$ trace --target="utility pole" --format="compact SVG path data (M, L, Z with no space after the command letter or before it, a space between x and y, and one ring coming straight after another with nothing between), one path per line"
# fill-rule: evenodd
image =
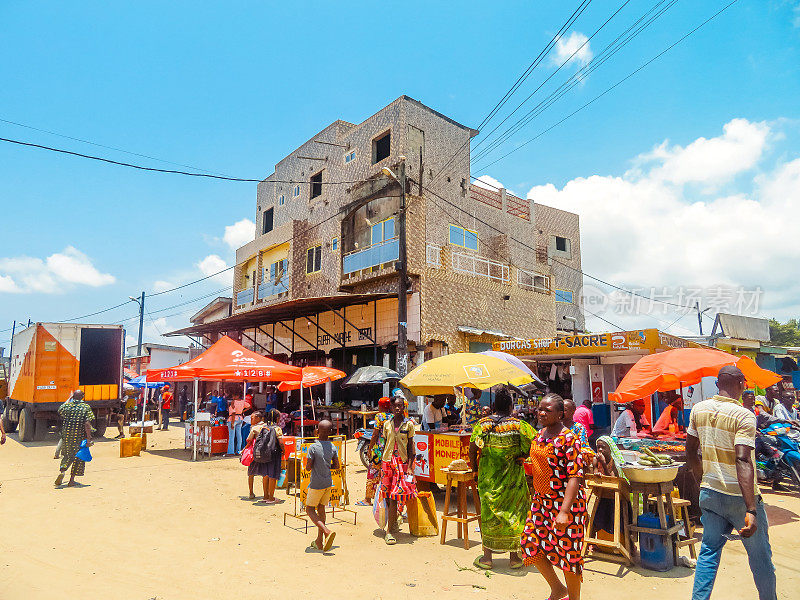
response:
M397 357L397 372L403 378L408 372L407 311L408 272L407 267L406 218L406 178L405 157L400 155L400 160L398 177L401 188L400 205L398 220L399 252L398 270L399 274L398 289L398 334Z
M15 333L16 325L16 320L13 321L9 353L9 372L7 376L10 386L10 371L12 367L13 363L13 342ZM10 395L11 391L9 388L8 392Z
M142 346L143 324L145 301L145 292L143 291L140 298L128 297L133 301L138 302L140 310L139 319L138 341L137 348L137 375L141 375L141 358Z

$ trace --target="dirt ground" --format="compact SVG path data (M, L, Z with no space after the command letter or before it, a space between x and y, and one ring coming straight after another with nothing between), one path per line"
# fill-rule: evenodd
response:
M97 442L81 488L53 488L58 463L52 457L56 438L21 446L14 433L0 449L0 504L3 524L0 587L1 600L33 600L58 598L179 599L308 597L381 599L419 597L547 598L547 587L535 569L508 570L506 557L498 558L492 577L458 567L469 567L479 552L479 534L471 530L472 545L468 552L454 539L442 547L437 538L413 538L404 524L396 546L385 546L368 507L356 507L357 521L333 523L338 535L333 550L328 554L306 551L313 532L304 533L301 522L291 518L283 525L283 512L293 510L293 500L274 506L261 506L247 500L246 469L235 459L216 458L192 463L183 447L182 427L149 435L150 449L140 457L120 459L118 442L107 439ZM660 573L587 560L583 598L600 600L649 597L689 598L694 571L683 567ZM798 597L797 539L800 535L800 498L789 494L766 493L780 598ZM756 594L741 541L732 541L726 546L714 596L721 599L753 599ZM363 495L365 473L350 441L348 483L353 502Z

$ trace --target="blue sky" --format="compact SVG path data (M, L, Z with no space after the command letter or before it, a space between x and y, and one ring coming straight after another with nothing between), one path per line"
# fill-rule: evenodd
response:
M358 122L405 92L466 125L476 126L558 29L578 2L322 3L85 2L73 4L0 1L0 118L214 172L249 178L265 177L285 154L336 118ZM795 272L800 245L783 215L784 189L793 190L800 151L799 105L800 13L797 1L741 0L685 42L561 126L486 170L473 166L473 176L488 175L519 194L582 213L585 272L622 285L645 288L719 284L764 288L760 313L786 318L800 314L797 284L772 272ZM201 263L211 255L231 265L234 251L225 240L225 227L253 216L255 185L140 172L0 142L0 202L3 208L3 247L0 251L0 331L15 319L53 321L71 318L122 302L129 297L202 277ZM648 29L497 151L496 158L587 102L704 20L726 3L679 1ZM146 338L181 325L205 300L169 309L224 287L213 280L152 299ZM175 166L0 122L0 136L164 168ZM584 49L595 54L654 3L633 0ZM589 35L622 3L594 0L567 33ZM621 207L636 207L634 229L646 221L648 234L627 241L624 231L604 239L616 221L612 207L622 196ZM514 106L555 69L558 48L537 68L508 106ZM726 251L726 243L759 255L760 262L747 269ZM622 326L657 325L650 316L606 315ZM134 303L96 318L115 322L134 317L138 308ZM576 59L550 81L557 86L581 65ZM761 224L778 239L761 250ZM699 156L710 161L701 174L687 174ZM662 325L681 318L680 310L657 316ZM676 323L674 333L689 332L691 316ZM239 230L232 229L227 239L235 244Z

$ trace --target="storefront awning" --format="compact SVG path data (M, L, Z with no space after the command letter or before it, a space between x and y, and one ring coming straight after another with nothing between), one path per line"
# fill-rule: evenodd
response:
M396 298L397 294L381 293L373 294L345 294L330 296L292 299L205 323L195 325L168 333L167 336L193 335L246 330L256 327L309 316L333 310L340 310L346 307L365 304L371 302L391 298Z

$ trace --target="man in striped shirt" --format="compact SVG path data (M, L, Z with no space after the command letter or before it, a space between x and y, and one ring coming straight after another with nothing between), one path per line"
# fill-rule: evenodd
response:
M745 547L760 600L777 600L775 571L769 542L767 517L755 478L754 457L756 423L754 414L742 406L739 400L745 388L745 376L735 365L720 368L717 383L719 394L694 406L691 412L686 444L686 458L696 477L701 478L700 507L702 512L703 538L695 573L692 600L706 600L710 598L727 535L737 528Z

